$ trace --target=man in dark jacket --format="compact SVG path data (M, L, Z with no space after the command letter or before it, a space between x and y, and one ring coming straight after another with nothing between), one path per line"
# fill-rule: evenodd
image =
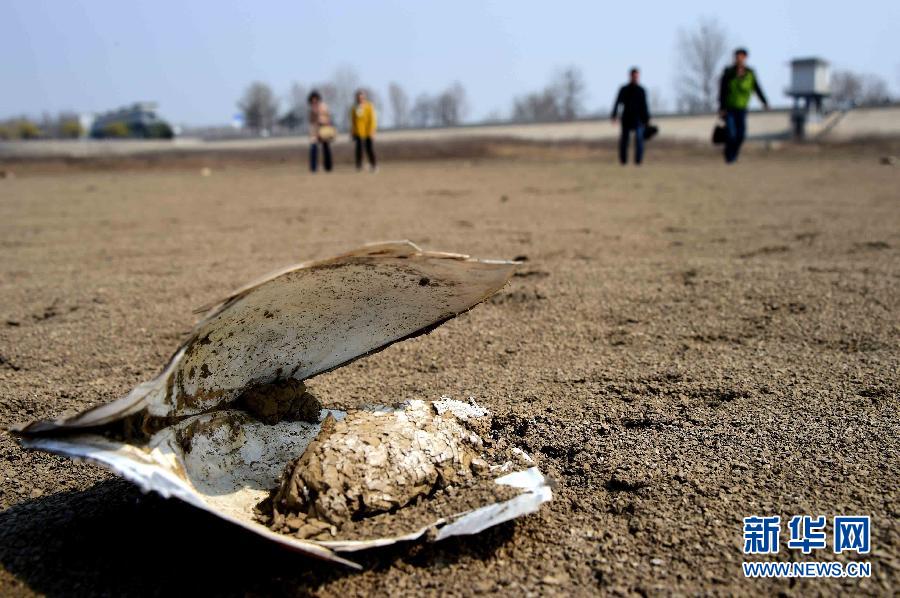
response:
M611 119L614 123L617 119L619 105L622 104L621 133L619 145L619 155L621 164L626 165L629 141L632 130L635 134L635 164L641 164L643 156L644 128L649 122L650 118L645 91L638 83L639 79L639 71L636 67L630 70L630 82L620 88L613 107Z
M730 164L736 161L745 136L747 110L751 97L755 92L767 111L769 107L767 100L760 86L754 71L745 64L749 52L743 48L738 48L734 54L734 64L725 69L720 79L719 100L719 114L725 121L727 136L724 152L725 161Z

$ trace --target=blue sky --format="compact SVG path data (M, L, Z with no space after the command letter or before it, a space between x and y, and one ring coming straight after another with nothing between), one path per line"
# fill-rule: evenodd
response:
M858 1L838 7L819 1L690 2L549 2L470 0L435 2L427 0L244 2L234 0L156 1L70 0L3 0L0 6L0 82L0 117L66 110L101 111L139 100L158 101L161 115L176 123L198 125L228 122L244 87L253 80L265 81L284 97L293 81L309 84L327 79L339 66L351 66L384 97L388 81L398 80L411 95L438 91L457 79L468 89L471 121L495 112L508 114L513 97L542 87L556 68L572 64L581 67L588 85L587 106L591 111L608 111L615 91L633 63L642 67L644 85L658 90L670 108L674 106L675 44L679 27L690 28L701 17L716 17L729 33L729 46L748 46L751 59L773 104L785 103L783 92L789 77L787 62L793 56L822 55L838 67L879 74L900 96L900 1Z

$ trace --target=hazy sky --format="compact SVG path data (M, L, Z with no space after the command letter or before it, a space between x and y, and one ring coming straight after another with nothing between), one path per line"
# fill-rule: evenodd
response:
M470 0L293 1L171 0L1 0L0 5L0 117L63 110L102 111L138 100L156 100L162 116L178 124L228 123L244 87L253 80L266 81L283 97L294 80L308 85L326 79L340 66L351 66L384 97L388 81L398 80L411 95L438 91L457 79L468 89L471 121L496 111L508 115L513 96L541 88L556 68L574 63L583 70L588 86L587 107L592 111L608 111L616 87L624 81L628 67L639 64L647 89L657 88L670 108L674 107L675 45L679 27L692 27L700 17L716 17L729 33L729 46L745 45L771 102L782 105L789 75L787 61L794 56L821 55L840 67L882 75L895 94L900 93L900 3L896 0L843 2L840 7L821 1L576 2L556 0L550 2Z

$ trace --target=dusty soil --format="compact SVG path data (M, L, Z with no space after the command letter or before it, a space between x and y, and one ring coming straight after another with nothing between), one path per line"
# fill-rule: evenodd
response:
M537 514L473 537L356 554L365 570L357 573L283 551L184 505L141 492L97 467L20 449L10 436L0 435L0 595L175 595L189 591L228 595L362 595L422 592L461 595L484 592L524 595L551 593L893 593L900 587L900 348L900 169L854 151L753 152L731 169L710 154L652 154L645 167L623 169L604 156L549 155L487 161L387 163L376 177L343 169L330 176L309 176L299 165L225 166L202 178L199 169L60 173L22 172L0 185L0 425L77 410L120 396L159 369L193 322L191 310L280 265L331 254L373 240L409 238L427 247L491 258L528 257L519 275L494 299L435 331L308 382L325 406L344 408L416 398L473 397L495 413L494 430L532 453L559 484L554 501ZM741 574L743 516L869 514L873 519L871 580L745 581ZM807 557L782 545L778 560L849 560L826 550Z
M278 485L257 508L257 520L278 532L321 540L365 540L403 536L463 513L517 496L521 491L493 482L498 476L529 466L507 449L505 438L494 443L489 434L479 435L491 430L489 417L459 419L451 410L440 415L429 402L413 401L394 412L350 411L340 422L331 417L326 418L317 437L300 455L285 466Z
M371 540L395 537L414 533L441 520L449 520L458 515L497 502L507 501L521 494L521 490L507 486L497 484L492 478L482 477L467 480L435 491L427 496L420 496L398 510L369 515L358 520L343 523L340 528L315 517L308 517L304 514L281 516L277 523L272 520L271 503L265 501L259 507L258 520L274 531L304 539L309 538L322 541L341 540ZM434 537L434 530L426 531L426 537Z
M485 472L490 465L480 456L484 449L483 440L465 427L465 423L451 414L439 417L428 402L418 401L401 412L385 413L354 411L338 422L332 417L325 418L317 437L295 460L284 468L280 485L272 498L275 511L283 515L301 514L313 516L339 526L374 514L400 509L420 498L425 498L435 490L466 482L478 472Z

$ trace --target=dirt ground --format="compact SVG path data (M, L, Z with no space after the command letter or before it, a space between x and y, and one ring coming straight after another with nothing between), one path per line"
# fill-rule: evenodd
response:
M370 241L408 238L429 249L463 252L486 258L528 257L515 279L494 299L436 330L309 382L326 406L347 407L417 398L473 397L495 413L494 431L519 442L559 484L553 501L539 513L471 537L434 544L412 544L357 555L365 570L356 572L285 552L185 505L142 492L97 467L20 449L8 434L0 434L0 595L174 595L189 592L223 595L515 594L810 593L897 594L900 584L900 167L880 164L877 154L843 150L753 153L730 168L710 154L669 152L654 161L639 169L614 165L610 155L530 155L503 159L385 164L376 176L343 169L329 176L307 174L299 164L224 166L203 177L198 169L26 172L0 182L0 426L80 409L118 397L159 369L194 321L192 310L281 265L340 252ZM777 560L870 560L870 580L743 580L742 518L750 515L872 515L872 555L834 555L829 548L806 557L786 547L786 524Z

